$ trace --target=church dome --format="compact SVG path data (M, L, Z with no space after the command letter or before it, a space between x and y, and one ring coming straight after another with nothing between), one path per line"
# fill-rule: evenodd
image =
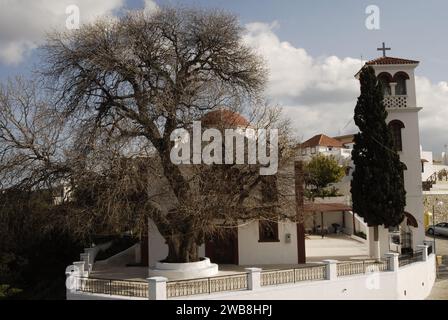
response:
M216 126L229 128L242 127L248 127L250 124L248 120L244 117L238 113L230 110L224 109L219 109L211 111L204 115L201 119L203 126L210 127Z

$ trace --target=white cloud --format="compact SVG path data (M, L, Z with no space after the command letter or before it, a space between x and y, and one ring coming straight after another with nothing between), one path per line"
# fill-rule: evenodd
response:
M153 0L144 0L144 10L148 12L151 12L159 9L159 7L155 1Z
M0 47L0 60L6 64L11 64L15 65L21 63L26 53L35 48L36 48L36 44L32 41L23 40L25 41L17 41L9 42Z
M272 103L278 103L283 106L285 113L292 121L300 138L307 139L316 134L323 133L330 135L346 134L356 132L357 128L352 121L354 108L359 94L359 83L353 76L361 67L360 59L346 58L341 59L335 56L319 58L312 57L304 49L296 47L285 41L281 41L275 33L278 23L269 24L261 23L251 23L246 26L245 42L255 48L265 59L270 70L270 79L267 90L267 94ZM444 144L448 144L448 128L446 124L448 120L448 82L442 82L435 84L425 77L416 77L417 97L417 104L424 108L419 114L420 120L421 142L424 149L441 151Z
M359 86L354 74L361 68L361 60L349 58L341 59L335 56L320 58L315 58L309 55L304 49L295 47L291 44L280 40L274 32L278 24L251 23L246 26L247 32L244 38L245 42L256 49L265 59L269 67L270 75L267 94L274 103L280 103L284 108L286 113L293 121L300 137L306 139L317 133L340 134L353 131L353 125L346 126L353 116L353 111L359 91Z
M280 26L275 22L270 24L260 23L251 23L246 25L247 33L243 39L265 57L270 70L270 80L267 92L273 103L280 103L284 108L288 116L293 120L299 136L306 138L322 132L332 135L353 132L356 128L351 120L359 90L359 86L354 76L361 66L361 60L352 58L326 57L313 57L307 51L288 42L280 40L274 30ZM67 6L73 4L79 6L81 23L89 22L101 15L110 15L125 6L125 0L0 0L0 40L0 64L17 64L23 61L35 47L42 43L46 31L65 28L67 16L66 11ZM416 77L418 105L424 107L420 114L420 127L422 134L422 143L425 148L441 149L448 141L445 128L448 117L448 82L442 82L435 84L425 77ZM140 0L147 11L157 10L158 6L154 0Z
M29 52L43 41L46 32L53 29L60 30L65 29L67 19L66 8L70 5L77 5L80 10L80 19L81 23L89 22L99 16L106 15L111 15L114 11L123 7L125 0L119 0L35 0L31 1L27 0L0 0L0 35L0 63L9 64L19 64Z
M447 124L448 118L448 83L444 81L434 84L426 77L417 77L416 76L417 105L423 108L419 115L419 121L421 134L421 140L422 144L425 149L442 151L445 144L448 144L448 128Z

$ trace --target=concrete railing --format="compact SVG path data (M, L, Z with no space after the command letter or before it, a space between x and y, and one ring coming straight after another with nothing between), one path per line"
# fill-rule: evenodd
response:
M331 282L333 287L339 283L352 288L357 287L368 286L368 278L372 275L385 275L387 287L385 291L387 296L393 294L390 287L395 283L397 287L404 287L419 276L428 277L425 281L434 281L427 271L418 271L422 275L413 273L412 266L418 262L432 263L428 255L428 245L418 246L422 254L408 264L400 266L400 259L399 254L395 253L386 254L386 261L381 263L371 261L339 262L335 260L324 260L322 264L302 268L274 270L263 270L259 268L246 268L244 273L198 279L171 281L163 277L152 277L147 279L147 283L143 282L118 280L85 278L79 269L67 275L71 278L71 288L67 292L68 299L104 299L106 294L115 299L127 299L131 297L137 299L161 300L172 299L218 299L222 297L226 297L238 299L241 295L254 298L263 297L271 290L279 290L283 287L286 291L298 290L301 285L303 290L323 290ZM136 294L132 294L133 290L137 290ZM421 296L425 293L418 295L416 292L415 296ZM420 265L417 270L423 269ZM409 280L403 281L406 276ZM403 270L404 277L400 274ZM325 287L320 288L323 283ZM367 277L366 279L357 277Z
M249 286L248 283L250 278L248 273L241 273L232 275L193 279L189 280L171 281L167 282L166 287L166 297L169 298L180 297L221 292L244 290L249 290ZM147 281L152 281L150 277ZM157 282L160 282L160 277Z
M108 249L112 245L112 241L110 241L105 243L87 248L85 248L83 253L80 254L80 260L73 262L73 264L66 269L66 274L69 273L67 276L71 275L76 276L88 277L93 268L94 263L97 255L100 251Z

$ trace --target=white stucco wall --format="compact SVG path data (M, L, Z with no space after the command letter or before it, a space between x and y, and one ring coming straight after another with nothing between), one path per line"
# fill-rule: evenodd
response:
M432 253L427 261L423 262L417 262L401 268L396 272L391 271L344 277L339 277L334 280L326 280L310 282L300 282L295 284L264 287L255 291L242 291L211 295L207 295L192 297L189 299L232 300L397 300L401 299L414 300L423 300L429 295L434 284L435 278L435 257Z
M344 300L348 299L357 300L361 299L366 300L423 300L429 295L434 284L436 272L435 255L430 254L427 261L416 262L393 271L379 272L353 276L339 277L332 280L326 280L262 287L255 290L246 290L205 295L197 295L177 298L172 300L293 300ZM144 300L141 298L134 298L122 296L115 296L67 291L67 300Z
M289 222L279 222L279 242L258 242L259 236L258 222L255 221L243 226L238 229L239 263L241 265L277 264L292 264L297 263L298 259L297 248L297 228L295 223ZM287 234L291 234L291 240L288 244L285 240Z
M418 262L402 267L397 274L397 298L402 300L409 299L424 299L429 295L434 284L436 276L436 263L435 254L430 254L427 262Z
M423 163L424 169L424 170L422 173L422 181L426 181L435 171L435 169L433 163L433 153L429 151L423 151L421 148L421 159L424 159L428 161Z
M406 195L406 205L405 210L413 215L417 220L419 226L423 226L423 203L422 192L421 171L420 150L417 112L389 112L388 121L395 119L399 119L404 123L405 127L402 131L403 152L399 152L401 161L405 164L407 168L404 172L405 186L407 194ZM418 230L413 230L413 241L414 245L423 243L424 237L424 228L418 228Z
M149 267L154 267L157 262L164 259L168 254L168 247L165 242L165 240L160 233L157 228L155 224L149 219L148 238L148 261ZM201 245L198 251L199 257L205 257L205 246Z
M270 243L264 242L258 242L259 238L258 222L254 221L242 226L238 229L239 265L277 264L282 263L286 264L297 263L298 259L297 254L297 235L296 224L291 222L279 222L279 242L274 242ZM168 253L168 248L165 241L152 221L150 221L148 235L149 266L154 267L157 262L164 259ZM203 244L199 249L199 256L205 256L205 247ZM286 243L286 234L291 234L291 241Z
M149 267L154 267L157 262L164 259L168 254L168 247L166 244L164 239L158 230L155 224L149 219L148 238L148 261Z
M355 227L357 232L361 231L365 233L367 237L369 234L367 225L362 218L357 215L355 215ZM353 234L353 213L350 211L346 212L345 213L345 218L346 224L345 233L348 234Z

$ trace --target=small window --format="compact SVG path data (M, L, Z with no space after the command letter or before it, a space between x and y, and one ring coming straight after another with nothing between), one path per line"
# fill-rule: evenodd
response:
M306 148L302 148L304 149L301 149L301 153L302 155L306 155L307 151L306 153Z
M393 120L388 125L390 129L392 134L393 144L396 151L402 151L402 129L405 127L403 123L399 120Z
M328 151L332 151L333 149L333 147L328 147Z
M316 147L312 147L311 150L311 154L315 154L316 152Z
M278 222L274 221L264 220L260 220L259 223L259 242L279 242L278 231Z

